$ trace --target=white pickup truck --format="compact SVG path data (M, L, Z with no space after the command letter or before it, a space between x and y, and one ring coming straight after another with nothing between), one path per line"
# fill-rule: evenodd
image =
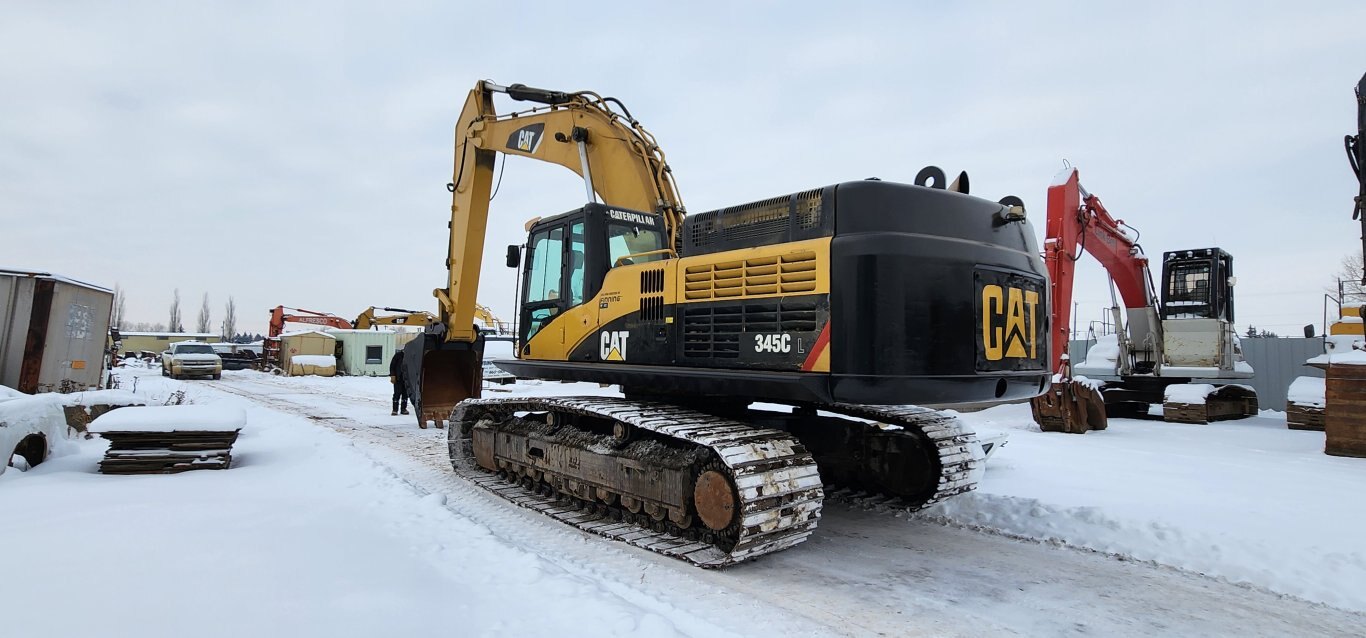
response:
M176 379L193 376L205 376L220 380L223 367L222 360L209 343L194 341L184 341L171 344L169 349L162 352L161 374Z

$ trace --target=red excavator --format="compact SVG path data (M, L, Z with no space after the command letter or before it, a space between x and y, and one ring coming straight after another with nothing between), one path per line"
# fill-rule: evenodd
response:
M281 361L280 354L281 343L280 338L286 323L297 323L319 325L342 329L353 329L353 323L334 314L301 309L278 306L271 311L268 334L263 343L262 370L271 371L279 369Z
M1162 404L1165 420L1197 423L1254 415L1257 407L1255 392L1247 386L1228 384L1226 380L1252 378L1253 370L1243 359L1233 327L1232 256L1217 247L1164 253L1162 263L1163 285L1159 293L1154 287L1148 259L1137 241L1138 231L1110 215L1099 199L1082 188L1076 168L1067 167L1049 187L1044 261L1051 279L1051 360L1055 376L1051 390L1032 400L1034 417L1043 430L1078 433L1106 428L1107 414L1144 419L1152 404ZM1118 303L1113 303L1114 343L1094 346L1084 367L1073 365L1068 355L1074 272L1082 251L1091 253L1106 270L1127 311L1122 314Z

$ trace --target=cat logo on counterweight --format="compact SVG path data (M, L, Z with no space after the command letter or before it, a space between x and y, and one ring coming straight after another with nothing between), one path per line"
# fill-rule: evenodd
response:
M983 353L988 361L999 361L1006 358L1034 359L1037 355L1037 314L1040 295L1038 291L1009 286L989 284L982 287L981 300Z

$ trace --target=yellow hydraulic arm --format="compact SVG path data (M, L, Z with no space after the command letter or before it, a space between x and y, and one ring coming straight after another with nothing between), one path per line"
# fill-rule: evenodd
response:
M361 313L352 323L355 329L366 330L376 325L406 325L424 327L434 324L438 319L432 314L425 311L417 311L386 307L378 308L371 306ZM402 314L381 316L376 314L377 310Z
M603 203L663 215L673 246L685 211L664 156L653 136L635 121L618 101L589 92L564 93L531 88L520 85L502 86L480 80L468 96L456 126L454 176L449 188L453 194L447 288L434 291L446 329L446 341L472 342L476 337L473 325L496 153L523 156L564 166L584 178L589 201L600 195ZM516 100L542 104L529 110L498 115L494 110L493 93L504 93Z
M416 405L419 424L442 423L462 399L481 396L482 340L474 322L480 307L476 302L497 153L522 156L564 166L584 178L586 200L662 215L671 247L676 249L685 211L670 170L655 139L629 113L618 100L585 91L568 93L481 81L470 91L456 124L453 179L448 186L452 199L446 286L433 291L439 302L439 319L444 328L408 346L423 348L420 365L410 361L409 393ZM494 93L503 93L517 101L537 103L531 109L498 115L493 102Z

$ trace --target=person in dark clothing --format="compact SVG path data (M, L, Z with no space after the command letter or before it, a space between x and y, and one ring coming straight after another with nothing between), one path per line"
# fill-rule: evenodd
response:
M403 363L404 359L404 350L398 349L391 360L389 368L391 384L393 384L392 411L390 415L409 414L406 381L406 376Z

